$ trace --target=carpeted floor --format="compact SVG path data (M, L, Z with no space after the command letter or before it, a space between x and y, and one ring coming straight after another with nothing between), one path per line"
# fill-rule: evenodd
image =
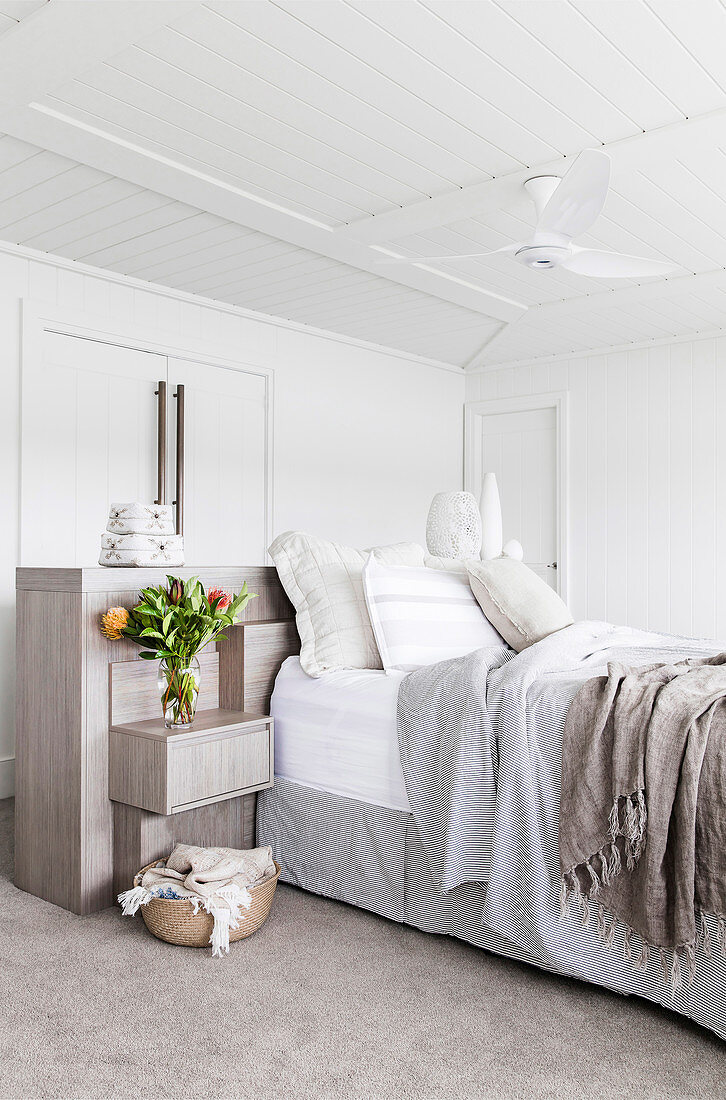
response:
M140 917L122 918L117 908L82 919L15 889L12 883L12 800L0 801L0 999L0 1098L190 1097L301 1100L398 1100L604 1098L638 1095L660 1100L726 1099L726 1046L707 1032L635 998L630 1000L494 957L449 938L432 936L284 885L279 887L269 921L253 938L234 946L228 959L212 961L207 951L167 946L149 935Z

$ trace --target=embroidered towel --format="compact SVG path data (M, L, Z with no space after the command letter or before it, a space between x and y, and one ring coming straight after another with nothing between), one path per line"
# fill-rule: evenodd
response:
M105 532L101 535L101 549L126 550L158 550L174 552L183 550L183 536L178 534L171 535L134 533L122 534L116 534Z
M140 906L159 896L173 899L188 898L195 907L195 913L201 906L214 917L214 928L210 940L213 956L221 957L223 952L229 953L229 931L237 929L241 909L249 909L251 902L249 888L273 876L276 872L270 846L265 846L249 850L238 850L222 847L206 849L179 843L166 861L160 861L157 866L145 872L141 884L117 896L124 915L134 915Z
M118 567L175 567L184 565L184 555L183 550L153 549L143 550L106 548L102 548L99 559L99 564L103 566Z
M140 502L129 503L113 503L110 508L107 526L107 531L114 534L131 533L161 534L170 535L174 534L174 523L172 505L145 504Z

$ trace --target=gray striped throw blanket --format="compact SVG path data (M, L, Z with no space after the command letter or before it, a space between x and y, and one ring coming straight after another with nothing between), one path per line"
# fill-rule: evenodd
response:
M584 684L605 676L612 661L629 668L716 656L720 647L710 641L672 637L591 621L568 626L516 655L506 647L493 647L413 672L402 681L398 698L398 725L401 762L415 827L430 866L434 887L445 894L474 882L487 886L482 917L486 925L542 962L568 972L570 955L581 940L579 930L561 916L562 871L559 846L561 761L571 762L571 750L562 746L570 704ZM566 873L599 851L610 838L611 789L598 802L580 781L572 799L598 805L592 839L581 852L567 853ZM606 898L599 867L595 866L601 893L590 904L588 882L578 874L584 916L599 914L598 931L609 946L616 927L597 904ZM723 817L702 826L724 852ZM704 911L723 913L716 901L699 895ZM654 797L646 760L645 806ZM618 951L627 929L626 911L618 928ZM627 830L625 801L619 805L618 823ZM633 954L642 954L640 936L633 936ZM711 755L705 755L704 768L711 766ZM593 961L583 960L584 974ZM707 851L699 835L698 850ZM676 945L686 944L688 934Z
M607 674L587 681L569 706L563 741L560 847L563 912L572 898L581 900L584 916L587 897L600 903L598 927L603 937L612 939L613 925L604 922L604 908L625 925L625 955L644 966L653 947L659 950L674 989L680 987L684 963L688 979L694 978L696 936L709 937L703 912L717 917L722 952L726 952L723 920L726 913L726 655L634 668L610 661ZM634 956L629 945L632 930L640 935L641 950Z

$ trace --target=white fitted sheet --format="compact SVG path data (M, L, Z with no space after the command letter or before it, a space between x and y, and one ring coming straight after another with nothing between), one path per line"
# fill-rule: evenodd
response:
M377 805L410 812L399 756L396 710L399 682L405 674L368 670L339 670L313 679L303 671L298 657L290 657L283 664L277 676L271 702L271 713L275 720L275 774L293 782Z

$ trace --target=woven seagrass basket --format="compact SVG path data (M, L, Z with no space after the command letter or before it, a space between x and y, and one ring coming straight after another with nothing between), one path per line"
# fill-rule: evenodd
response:
M140 907L144 921L150 932L158 938L172 944L194 947L205 947L209 945L214 923L212 915L201 909L195 915L192 903L186 899L153 898L149 903ZM229 932L230 943L238 941L251 935L259 929L268 917L281 869L274 860L276 871L275 875L249 889L252 899L249 909L241 911L238 928ZM134 886L140 885L144 873L159 864L158 859L139 870L134 879Z

